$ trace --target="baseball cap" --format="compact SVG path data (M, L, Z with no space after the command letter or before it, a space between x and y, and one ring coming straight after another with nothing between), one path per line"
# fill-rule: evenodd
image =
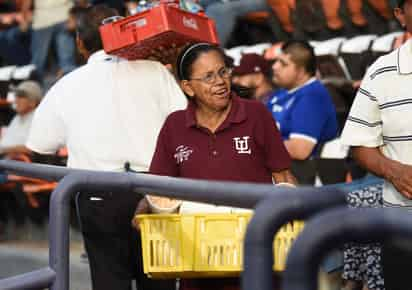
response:
M266 60L263 56L254 53L251 53L247 54L243 54L239 65L234 67L233 74L238 75L242 75L261 72L264 74L268 74L271 70L271 66L270 62Z
M30 81L24 81L19 84L19 85L10 87L12 88L10 89L15 92L16 96L25 97L35 100L39 102L41 101L43 97L43 93L41 88L39 84L37 82L28 80Z

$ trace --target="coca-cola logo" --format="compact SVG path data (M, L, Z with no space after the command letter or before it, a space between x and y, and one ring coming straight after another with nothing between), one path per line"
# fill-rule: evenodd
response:
M130 22L125 25L125 28L130 29L128 28L132 28L134 27L139 28L147 25L147 21L146 18L142 18L135 21L131 22Z
M189 18L183 17L183 24L184 26L195 30L199 30L198 25L195 19L193 18Z

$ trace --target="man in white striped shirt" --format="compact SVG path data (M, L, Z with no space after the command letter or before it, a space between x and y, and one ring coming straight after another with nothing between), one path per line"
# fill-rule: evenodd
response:
M343 143L351 146L354 158L364 167L373 173L384 178L383 197L385 206L412 209L412 41L410 40L398 49L380 58L370 67L363 80L354 102L342 134ZM408 273L412 266L412 255L408 256L405 252L399 253L394 249L385 245L383 259L385 286L386 290L401 289L408 289L411 282ZM402 25L407 31L412 32L412 0L398 0L394 9L395 15Z

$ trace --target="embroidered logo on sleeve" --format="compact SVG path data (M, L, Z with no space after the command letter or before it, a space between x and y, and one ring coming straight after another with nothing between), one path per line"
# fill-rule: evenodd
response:
M186 146L182 145L181 145L176 148L176 154L175 152L174 157L176 160L177 164L180 164L189 159L189 157L193 152L193 150Z
M235 150L236 150L238 154L251 154L251 150L249 146L248 141L251 138L248 136L244 136L242 137L235 137L233 138L235 145Z

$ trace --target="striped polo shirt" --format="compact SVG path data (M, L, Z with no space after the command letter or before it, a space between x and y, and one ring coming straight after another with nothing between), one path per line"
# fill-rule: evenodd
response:
M351 146L379 147L384 155L389 158L412 166L412 39L401 47L386 55L379 58L368 70L357 93L342 134L342 140L344 144ZM388 206L397 206L412 207L412 202L401 195L389 182L385 182L383 190L384 203Z

